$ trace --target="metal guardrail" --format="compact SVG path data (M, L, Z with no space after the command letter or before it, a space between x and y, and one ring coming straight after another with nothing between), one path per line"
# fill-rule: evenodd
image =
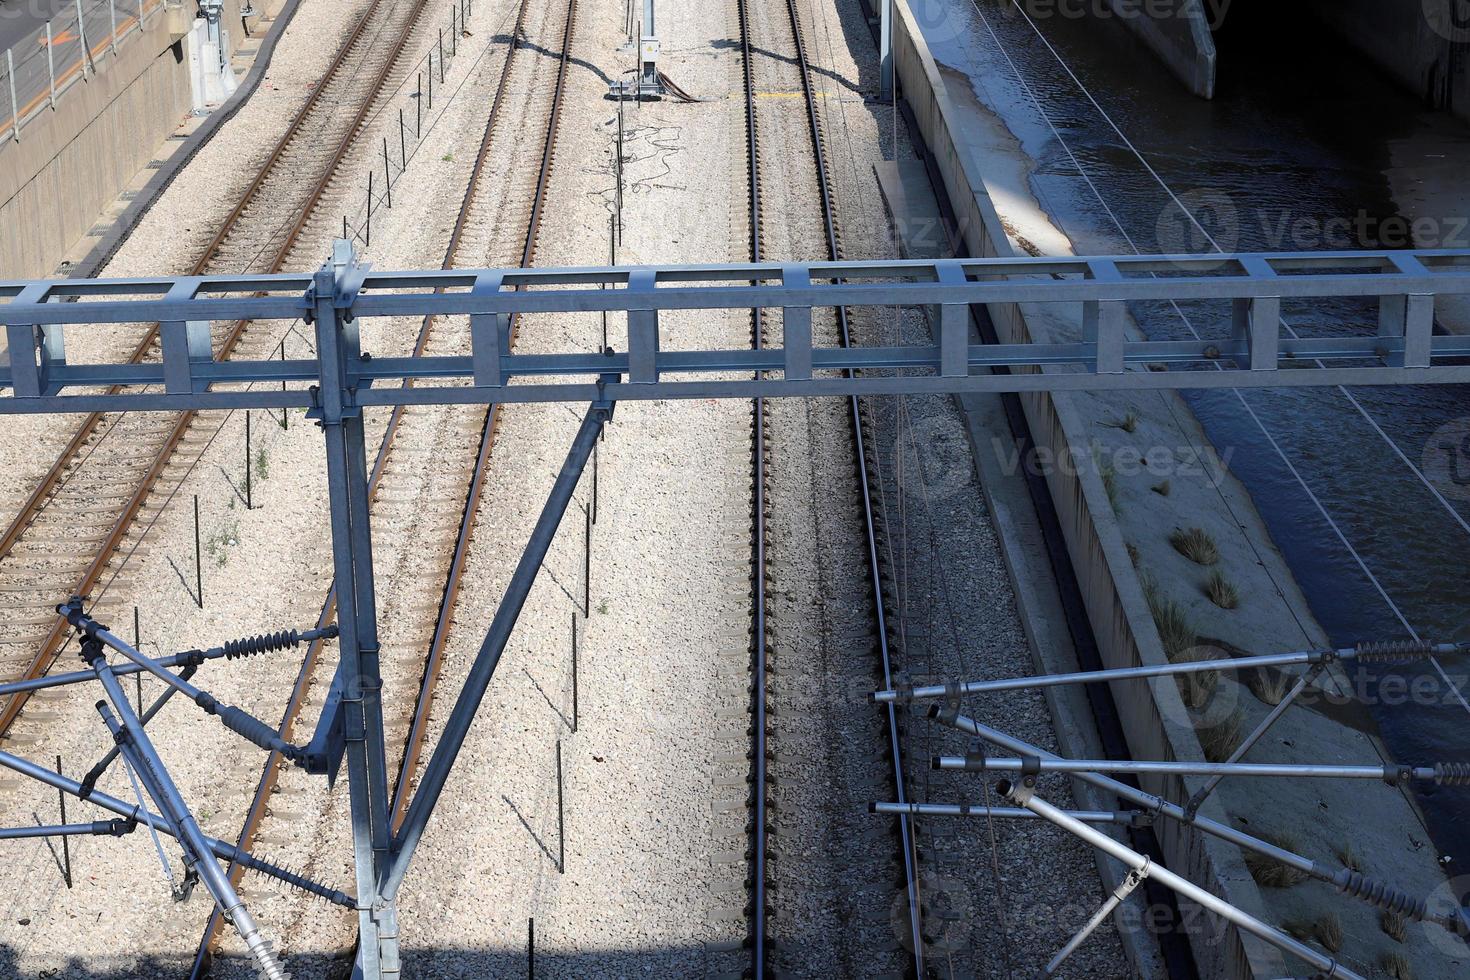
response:
M348 241L338 241L331 266L334 314L347 326L364 317L469 315L474 348L464 356L351 358L348 399L358 405L811 396L917 392L1214 388L1470 383L1470 337L1433 333L1436 297L1470 294L1470 250L1011 259L383 272L358 264ZM316 395L304 389L211 390L213 385L318 381L323 367L318 361L215 360L210 351L210 321L308 319L321 302L319 274L0 282L0 322L5 322L10 348L0 383L17 397L0 399L0 413L313 406ZM812 308L937 306L936 343L837 348L813 343ZM622 350L512 354L507 336L512 313L600 312L626 313L626 332L612 339ZM1071 343L970 344L969 306L1000 303L1071 304L1082 312L1082 337ZM695 350L680 345L679 321L663 312L782 309L784 345ZM1229 333L1215 340L1134 340L1126 334L1128 301L1224 302L1231 313ZM67 364L63 335L69 329L159 321L162 362ZM1360 335L1283 337L1282 303L1335 299L1377 301L1376 322ZM413 388L402 383L431 377L456 384ZM101 385L134 386L110 393L75 391Z
M21 140L25 124L47 108L53 108L63 92L97 72L99 58L110 55L115 57L120 46L144 30L151 19L165 12L166 0L72 0L69 7L4 51L0 59L0 141Z

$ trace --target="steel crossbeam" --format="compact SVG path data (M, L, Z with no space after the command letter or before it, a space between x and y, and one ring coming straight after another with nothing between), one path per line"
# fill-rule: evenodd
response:
M1470 293L1470 250L1142 257L971 259L933 261L377 272L358 262L349 242L338 241L330 261L314 274L0 282L0 316L10 348L0 363L0 414L305 407L324 431L341 654L332 702L312 740L332 762L345 757L350 789L357 893L353 898L266 866L268 872L357 908L361 933L356 975L372 980L400 975L396 896L596 437L620 400L835 396L876 393L1470 383L1470 339L1432 333L1436 299ZM577 401L587 404L585 418L397 836L390 824L363 413L375 405ZM0 764L164 831L182 833L216 886L214 857L251 862L236 849L198 834L115 679L138 664L111 667L95 657L94 669L120 716L115 730L131 737L124 752L147 751L151 789L165 806L158 817L0 752ZM818 345L812 336L811 309L865 306L938 307L933 344L850 348ZM506 325L511 314L625 313L627 326L608 349L517 355L509 347ZM1071 305L1079 313L1080 339L1052 344L972 344L968 335L971 305L1014 303ZM469 317L470 350L462 356L371 356L360 348L363 319L427 315ZM299 319L315 326L315 356L297 360L216 360L210 348L210 325L219 321ZM1131 301L1220 302L1229 314L1228 335L1209 341L1145 341L1128 336L1126 304ZM784 345L700 350L680 343L693 314L751 310L782 309ZM1359 337L1282 337L1282 303L1354 297L1377 302L1376 321ZM146 363L69 363L67 338L148 322L160 324L161 359ZM1161 812L1263 852L1280 850L1149 796ZM953 715L948 722L1028 755L1034 749ZM230 888L215 894L250 941L252 924ZM1073 819L1029 798L1012 801L1048 820ZM1135 800L1143 796L1096 772L1081 776ZM941 688L882 693L880 700L948 695ZM17 691L81 680L67 676L10 685ZM1304 859L1281 852L1347 891L1359 885L1333 879ZM179 662L166 657L143 665L156 673ZM438 379L448 384L408 385L411 379Z
M389 356L353 359L350 403L360 407L405 404L726 398L994 391L1470 383L1470 338L1433 335L1435 298L1470 293L1470 250L1445 251L1010 259L398 272L376 272L348 258L329 305L346 323L372 317L469 315L474 323L472 352L461 356ZM288 275L0 282L0 319L6 326L11 354L0 368L1 414L77 411L316 407L316 397L304 385L320 379L317 359L216 361L207 348L209 322L312 319L321 303L312 276ZM939 306L936 343L848 348L815 344L805 329L786 330L783 347L690 349L679 344L683 312L782 309L790 323L803 324L812 308ZM621 350L510 353L495 325L511 314L622 313L628 317ZM964 310L970 305L1002 303L1068 305L1081 309L1082 337L1065 343L971 344ZM1124 309L1129 301L1218 302L1230 305L1230 335L1206 340L1142 340L1128 337ZM70 364L65 357L65 334L149 322L162 323L162 362ZM1377 323L1357 336L1282 337L1282 303L1357 297L1377 301ZM411 378L458 382L434 387L403 386Z

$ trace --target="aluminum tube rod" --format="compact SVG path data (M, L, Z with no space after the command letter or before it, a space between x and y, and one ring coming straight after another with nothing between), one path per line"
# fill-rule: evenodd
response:
M1115 772L1143 774L1190 775L1226 775L1262 777L1383 779L1396 782L1401 773L1407 772L1417 779L1434 780L1435 773L1432 767L1403 768L1392 765L1335 766L1331 765L1297 764L1175 762L1108 760L1041 759L1037 762L1042 772ZM964 757L942 756L935 759L935 768L943 770L1021 772L1029 760L1017 758L987 758L974 762Z
M1305 857L1198 814L1188 814L1182 807L1163 798L1099 773L1079 772L1074 777L1154 812L1194 827L1201 831L1304 872L1370 904L1385 908L1383 899L1393 902L1395 910L1410 910L1412 918L1435 922L1458 936L1470 933L1470 924L1461 920L1459 913L1437 913L1428 910L1424 902L1346 868L1334 872ZM935 705L929 713L943 723L1019 754L1056 761L1059 756L972 719Z
M39 825L34 827L0 828L0 840L46 837L77 836L93 835L98 836L121 836L131 832L132 826L128 820L110 820L87 823L58 825Z
M1134 869L1114 888L1105 902L1084 925L1044 967L1043 974L1047 976L1054 975L1061 966L1137 887L1148 876L1150 864L1146 863L1143 869ZM1029 814L1034 811L1026 810Z
M990 817L1010 819L1036 819L1036 814L1023 808L974 806L956 804L876 802L870 805L870 812L888 815L965 817ZM1075 818L1090 823L1108 823L1129 824L1133 822L1132 815L1124 812L1104 811L1066 811Z
M880 703L944 698L949 696L1075 684L1081 684L1188 674L1212 671L1237 671L1262 667L1322 663L1330 659L1347 660L1357 659L1361 652L1357 646L1328 650L1297 651L1249 657L1185 662L1164 665L1109 669L959 683L953 686L929 685L915 688L911 691L883 690L874 693L873 698ZM1461 642L1428 645L1421 653L1414 651L1407 656L1453 655L1465 652L1467 645ZM1369 653L1381 656L1381 651L1371 648L1382 645L1369 644Z
M79 683L92 682L96 680L95 672L88 670L51 675L20 681L0 683L0 697ZM156 665L167 668L227 657L231 654L224 645L201 651L187 651L154 659ZM298 634L298 639L303 642L337 635L336 626L303 631ZM143 672L146 668L136 663L129 661L113 665L112 670L115 675L122 676Z
M1319 663L1313 666L1300 677L1292 688L1245 739L1239 744L1226 761L1227 765L1239 763L1244 757L1309 685L1313 683L1323 670L1324 664ZM1226 774L1215 774L1189 798L1185 806L1186 813L1194 814L1224 778Z
M286 980L286 975L233 885L215 858L207 840L132 708L120 683L112 672L100 648L100 640L91 638L84 644L84 650L118 716L129 743L128 747L144 765L136 775L148 785L156 800L178 826L180 843L194 860L194 865L223 915L232 923L268 980Z
M127 802L104 792L94 791L83 797L81 782L0 749L0 766L84 800L133 821L172 835L167 821L137 804ZM221 860L234 861L259 872L302 888L341 906L354 909L356 904L351 896L303 878L294 881L281 869L216 838L205 837L210 851Z
M205 692L167 669L157 661L144 655L106 628L97 623L95 628L88 630L89 634L94 636L108 647L118 652L142 670L149 673L184 695L197 702Z
M1361 976L1330 957L1286 935L1164 867L1158 865L1105 834L1077 820L1020 786L1003 785L1002 793L1015 803L1028 809L1137 871L1147 871L1148 876L1202 907L1230 921L1243 930L1323 971L1326 976L1348 980L1364 980Z
M1077 778L1148 809L1196 827L1215 836L1298 869L1322 880L1332 882L1333 875L1309 859L1198 814L1191 819L1180 806L1155 795L1096 772L1078 772ZM935 707L930 710L941 722L1019 754L1035 757L1044 760L1058 761L1061 757L965 716L941 712Z
M84 777L82 781L84 786L92 786L111 765L121 752L121 745L115 743ZM145 726L159 713L177 691L174 687L169 687L156 699L140 717L141 723ZM191 664L183 672L186 678L195 669Z
M1077 684L1083 684L1199 673L1213 671L1235 671L1268 666L1280 666L1313 663L1327 655L1327 651L1304 651L1225 660L1203 660L1144 667L1120 668L980 681L967 681L951 687L943 685L930 685L914 688L912 692L889 690L874 692L873 699L878 703L939 699L955 694L963 695ZM1343 651L1335 651L1338 657L1347 656Z
M610 409L594 405L589 408L543 508L441 736L394 841L394 851L381 885L381 897L390 902L395 896L480 705L523 606L543 562Z

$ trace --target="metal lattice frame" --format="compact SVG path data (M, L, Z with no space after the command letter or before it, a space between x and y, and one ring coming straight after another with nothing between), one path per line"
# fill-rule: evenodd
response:
M400 974L395 897L601 427L621 400L1109 389L1470 383L1470 339L1433 335L1435 297L1470 293L1470 250L1105 258L963 259L932 261L396 272L373 272L344 240L317 274L0 282L0 313L9 341L8 361L0 369L0 414L305 407L324 429L341 654L332 696L300 765L332 775L345 757L351 797L362 976L375 980ZM582 401L587 412L398 833L391 834L362 412L372 405ZM814 344L811 309L847 306L933 306L937 344L842 348ZM516 354L509 347L509 319L514 313L626 313L622 350ZM473 350L465 356L371 357L361 350L359 328L364 317L469 315ZM1019 303L1080 306L1084 336L1074 343L971 344L970 305ZM215 361L210 348L211 321L300 319L314 325L317 355L313 359ZM1229 301L1232 333L1220 341L1144 341L1125 335L1128 301ZM783 347L688 350L677 345L688 312L782 309ZM1282 302L1345 297L1377 299L1377 330L1365 336L1297 339L1281 335ZM66 333L159 321L162 360L145 363L68 364ZM129 820L165 830L188 810L160 817L95 792L91 797ZM76 796L82 785L2 752L0 764ZM1015 810L1059 822L1073 819L1018 791ZM1035 758L1038 752L960 716L947 719ZM109 722L131 746L146 745L140 718ZM220 842L200 837L193 846L227 859L249 860ZM347 902L346 896L282 872L276 876ZM416 387L405 382L429 377L454 384ZM1152 370L1159 364L1217 370ZM1127 819L1113 814L1084 814L1085 819Z

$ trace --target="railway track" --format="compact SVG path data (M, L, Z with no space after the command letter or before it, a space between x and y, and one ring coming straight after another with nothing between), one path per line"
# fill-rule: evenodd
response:
M17 680L42 676L66 646L71 631L62 619L44 614L66 593L86 596L94 610L118 575L123 560L138 549L148 523L138 520L164 505L163 489L180 483L208 444L208 436L193 432L198 413L88 414L0 538L0 679ZM319 247L320 237L307 234L324 208L345 191L334 180L374 109L389 95L428 0L403 3L375 0L358 21L321 81L290 123L242 197L192 269L191 275L279 272L292 261L298 247ZM213 328L212 345L217 359L241 353L259 357L273 349L278 339L244 321ZM8 734L29 696L17 693L0 708L0 738ZM157 324L148 327L130 355L135 362L157 356Z
M783 17L770 14L777 0L739 0L749 179L750 260L754 261L840 260L842 247L821 122L797 0L785 0ZM749 946L751 976L810 972L773 938L771 842L804 820L802 812L790 814L785 827L772 797L777 778L772 765L789 730L795 741L802 733L774 710L785 690L774 683L773 645L767 630L767 587L774 575L768 565L768 500L782 496L772 484L772 451L778 432L796 420L780 418L789 406L776 407L778 425L771 425L766 404L757 398L752 407L753 526L752 537L751 778ZM855 471L854 490L859 509L859 583L849 583L850 594L865 606L871 670L887 684L894 673L886 598L892 587L878 544L882 525L871 484L869 421L855 396L842 412ZM904 899L894 902L893 927L913 975L924 976L921 909L912 826L907 817L896 822ZM819 202L808 217L821 231L816 238L793 237L769 246L764 226L763 171L772 169L772 187L801 187ZM890 708L879 753L886 761L887 789L906 799L900 720ZM799 94L806 112L800 134L781 122L780 108L763 108L762 94ZM832 317L813 316L813 332L829 331L844 347L852 342L847 310L839 308ZM771 324L757 311L752 323L754 345L764 347ZM762 128L770 128L778 153L762 154ZM788 222L800 220L788 200L783 211ZM854 964L865 970L881 970L877 960ZM789 62L767 52L792 51ZM788 867L781 878L789 887L794 877ZM811 415L802 424L814 429ZM766 69L756 68L758 55Z
M394 829L402 820L426 742L426 733L499 420L499 405L395 408L388 420L370 479L373 521L411 539L416 557L441 556L442 564L429 576L420 565L400 576L405 582L383 606L381 665L386 685L418 688L412 710L385 715L385 738L394 754L402 748L392 803ZM534 261L542 211L554 162L557 133L575 25L576 0L545 6L521 0L466 191L444 258L444 267L529 266ZM444 356L468 352L471 343L467 317L430 317L423 319L414 349L417 355ZM265 829L269 802L278 785L282 758L273 754L267 761L248 810L237 846L249 852ZM322 646L318 641L304 656L280 730L288 740L313 691L326 692L317 675ZM223 921L214 909L196 953L192 976L202 976L209 966ZM513 127L537 117L546 121L539 143ZM325 600L320 619L324 625L335 616L335 590ZM432 451L437 466L423 467L422 458ZM518 318L511 318L512 344L518 332ZM244 869L231 868L232 878L239 879Z

